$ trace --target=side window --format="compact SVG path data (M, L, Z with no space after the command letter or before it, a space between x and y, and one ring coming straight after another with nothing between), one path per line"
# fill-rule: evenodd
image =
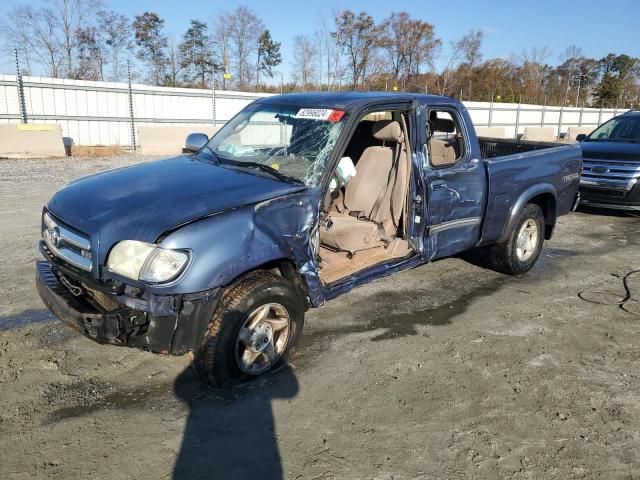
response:
M458 162L464 155L465 144L460 126L457 117L449 111L445 110L434 110L429 110L429 119L427 123L427 133L428 137L427 144L431 166L436 167L450 166Z

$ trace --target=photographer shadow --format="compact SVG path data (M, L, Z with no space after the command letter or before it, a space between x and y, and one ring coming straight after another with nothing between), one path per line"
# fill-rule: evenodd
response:
M226 390L209 389L201 383L190 369L183 371L176 380L174 387L176 396L188 405L189 412L180 451L173 472L173 478L177 480L190 479L212 479L255 478L279 480L284 478L281 457L278 446L271 400L294 398L298 391L298 382L291 368L287 364L278 371L235 388Z

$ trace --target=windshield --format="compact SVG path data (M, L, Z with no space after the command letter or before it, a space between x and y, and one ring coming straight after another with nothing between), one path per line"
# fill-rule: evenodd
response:
M346 120L345 112L338 110L269 105L256 103L248 106L222 128L210 141L203 151L213 152L221 163L268 173L281 180L313 186L317 184L320 178Z
M607 122L594 131L589 138L590 141L629 142L636 143L640 143L640 116L634 116L625 115L615 118Z

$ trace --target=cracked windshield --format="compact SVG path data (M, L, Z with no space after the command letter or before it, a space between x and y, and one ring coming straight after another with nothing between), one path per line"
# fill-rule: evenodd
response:
M258 104L248 107L226 125L215 135L204 149L204 153L214 153L219 162L233 167L253 170L268 174L279 180L312 186L317 184L346 120L345 112L340 110L286 106L262 105Z

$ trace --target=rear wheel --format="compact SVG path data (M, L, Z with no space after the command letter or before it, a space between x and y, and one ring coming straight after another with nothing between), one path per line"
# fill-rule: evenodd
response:
M194 359L194 367L200 378L212 386L224 386L238 383L248 378L262 374L284 363L287 354L296 343L302 330L304 321L304 299L299 290L288 280L270 273L262 271L252 273L240 279L226 289L210 321L201 347Z
M492 245L489 249L489 260L491 265L495 270L512 275L521 275L527 272L534 266L540 255L544 241L545 218L541 209L537 204L527 204L518 217L508 239L504 242Z

